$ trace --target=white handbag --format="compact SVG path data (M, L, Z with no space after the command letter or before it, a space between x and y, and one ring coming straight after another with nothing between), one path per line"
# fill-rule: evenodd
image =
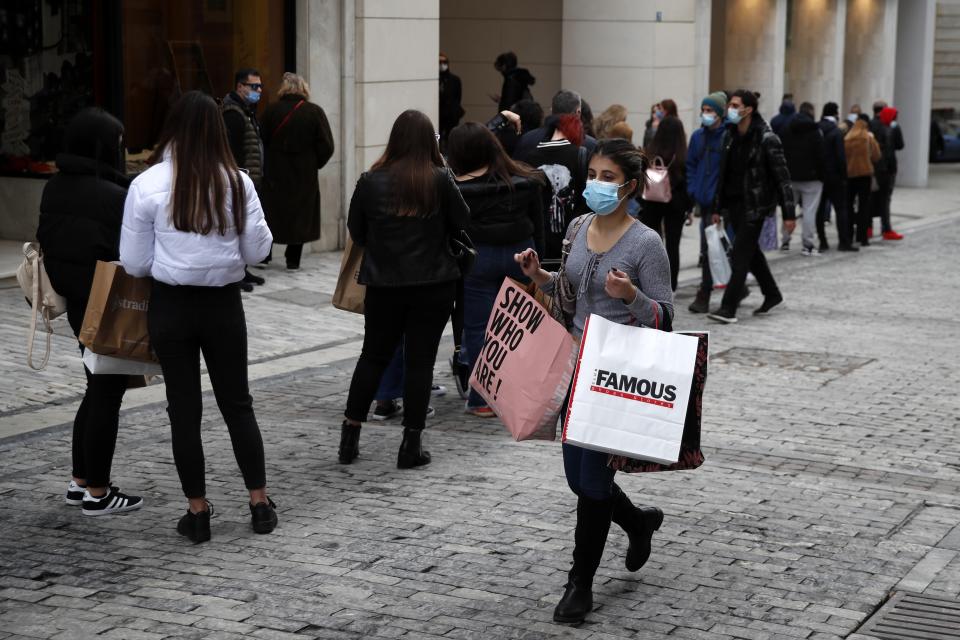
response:
M642 196L643 200L654 202L669 203L672 199L672 189L669 178L669 165L665 165L661 157L658 156L654 158L652 167L647 168L645 172L647 181Z
M25 243L23 248L24 258L16 273L17 280L32 309L30 330L28 341L27 363L32 369L39 370L44 368L49 360L52 332L50 321L66 312L66 300L53 289L43 264L43 257L38 243ZM42 319L46 334L46 350L42 361L39 366L35 366L33 360L33 349L38 317Z
M732 269L728 255L729 241L724 230L718 224L709 224L704 229L705 236L708 253L707 257L714 288L725 288L732 274Z

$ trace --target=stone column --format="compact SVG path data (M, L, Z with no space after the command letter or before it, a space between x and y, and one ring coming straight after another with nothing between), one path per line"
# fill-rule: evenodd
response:
M864 112L872 116L872 104L876 100L892 101L894 89L894 72L897 54L897 26L898 0L856 0L848 3L844 60L844 100L843 111L853 104L859 104Z
M912 0L908 11L904 3L900 8L897 27L897 44L896 75L893 105L899 110L898 124L903 130L905 148L899 152L899 170L897 182L903 186L926 187L929 165L928 161L933 78L933 60L936 14L937 9L935 0Z
M807 100L816 106L818 118L824 103L831 101L840 103L843 97L844 43L846 32L847 0L794 0L790 8L789 31L785 63L785 91L793 93L796 104Z
M562 87L577 91L589 101L596 116L612 103L621 103L629 110L628 123L634 128L634 143L642 142L644 123L649 118L651 105L660 99L671 98L677 102L680 117L687 123L692 123L694 110L698 110L704 83L699 76L695 50L698 0L678 0L668 3L647 1L627 1L590 3L579 0L563 0Z

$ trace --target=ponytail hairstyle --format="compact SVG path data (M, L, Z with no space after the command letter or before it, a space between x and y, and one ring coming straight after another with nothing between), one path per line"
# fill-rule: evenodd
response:
M637 180L637 187L624 197L636 197L641 194L647 182L646 173L649 163L643 152L626 139L620 138L609 138L598 141L591 158L598 156L605 157L618 166L623 173L627 182Z
M225 235L231 225L239 235L244 231L246 198L244 185L229 145L224 120L217 104L210 96L195 90L186 93L176 102L168 116L156 148L148 162L152 164L161 161L168 150L171 154L174 168L171 219L176 230L207 235L215 229L221 235ZM229 202L233 220L229 220L225 210Z

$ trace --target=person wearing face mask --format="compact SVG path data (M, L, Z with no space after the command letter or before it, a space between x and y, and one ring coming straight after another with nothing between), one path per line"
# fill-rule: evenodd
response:
M450 72L449 59L447 55L441 52L439 56L439 130L441 147L445 148L447 138L451 130L458 125L465 112L462 106L462 83L459 77Z
M838 251L859 251L853 244L853 233L852 224L847 215L846 197L847 187L847 162L844 144L844 136L838 125L839 106L833 102L828 102L824 106L819 127L824 139L825 161L823 191L817 219L817 231L822 243L825 242L825 224L828 219L831 205L836 213L836 220L838 236Z
M842 122L838 125L844 136L851 131L854 125L857 121L861 112L861 108L859 104L853 104Z
M674 312L669 262L658 233L629 217L627 202L643 190L647 162L642 152L624 139L600 140L589 163L585 200L593 213L579 217L570 224L566 234L570 248L563 274L575 293L575 310L570 331L575 338L581 338L586 320L592 312L614 322L670 331ZM614 481L616 471L608 466L610 455L564 443L563 456L565 475L570 489L578 497L574 540L573 563L563 595L552 616L557 623L581 623L593 607L592 581L601 561L611 522L623 528L630 540L624 563L629 571L637 571L650 556L652 535L662 524L663 513L657 506L636 507ZM524 273L549 295L556 290L561 274L544 271L536 250L528 249L514 256Z
M242 68L235 73L235 88L222 99L221 108L230 148L237 166L246 171L258 192L261 190L265 156L260 126L256 113L257 106L262 96L263 86L260 72L251 68ZM253 285L262 285L266 280L245 270L245 274L240 286L246 292L252 291Z
M754 274L764 295L763 304L753 311L755 315L766 314L783 299L758 243L764 220L775 213L777 205L781 205L784 228L792 232L796 225L795 200L781 142L757 111L759 94L741 89L731 95L727 113L728 122L722 146L720 172L712 219L718 225L723 217L733 227L735 235L731 255L732 274L725 290L720 308L707 315L713 320L724 323L734 323L748 271Z
M642 148L646 149L653 140L660 123L665 117L669 116L678 117L677 105L673 99L663 99L651 107L651 117L645 124L645 130L642 144Z
M687 189L689 197L700 210L700 252L702 268L701 284L689 309L692 313L707 313L713 286L712 275L710 271L705 236L705 229L710 217L714 200L719 176L722 142L724 135L723 116L728 99L726 93L719 91L707 95L701 102L701 127L692 133L686 160Z

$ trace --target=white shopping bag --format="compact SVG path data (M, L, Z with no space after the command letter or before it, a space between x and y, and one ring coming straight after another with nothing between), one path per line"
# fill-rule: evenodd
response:
M731 276L732 271L727 253L729 242L724 231L717 224L711 224L706 226L704 230L708 253L708 262L713 283L715 288L721 288L725 287Z
M698 346L698 337L618 324L591 313L585 326L562 441L590 449L665 464L678 462Z
M89 349L85 349L82 360L87 369L94 374L146 376L161 375L162 371L159 363L151 363L97 354Z

